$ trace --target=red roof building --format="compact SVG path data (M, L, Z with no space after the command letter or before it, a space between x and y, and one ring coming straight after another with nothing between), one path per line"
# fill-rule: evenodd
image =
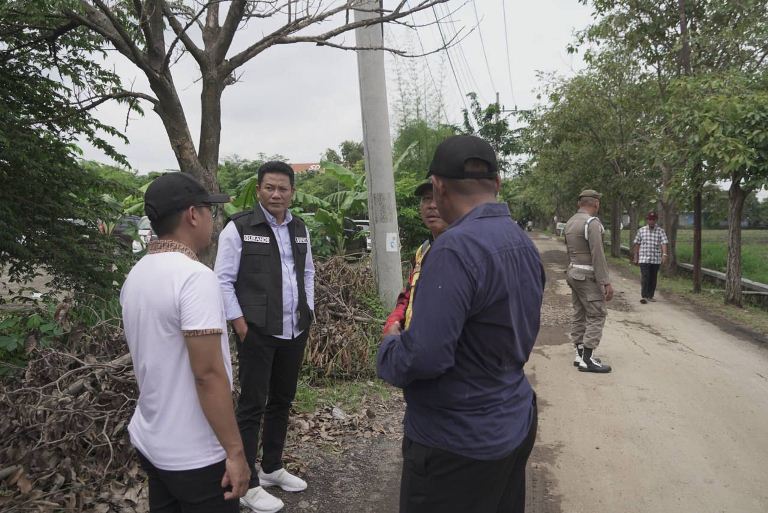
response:
M310 172L320 172L321 168L319 163L291 163L290 165L293 170L295 174L300 174Z

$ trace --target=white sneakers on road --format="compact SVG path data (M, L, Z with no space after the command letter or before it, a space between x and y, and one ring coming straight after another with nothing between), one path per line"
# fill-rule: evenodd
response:
M260 486L249 489L245 496L240 499L240 504L248 508L256 513L275 513L284 507L283 501L276 497L270 494Z
M291 474L284 469L279 469L271 473L265 473L259 468L258 474L260 486L248 490L245 496L240 499L241 505L246 507L256 513L275 513L284 507L284 502L280 499L267 492L263 487L278 486L285 491L292 492L298 492L307 489L307 484L303 479Z
M285 491L292 492L297 492L305 490L307 487L307 483L302 479L289 473L285 469L281 468L271 473L265 473L259 469L258 473L259 481L261 486L265 487L274 486L278 486Z

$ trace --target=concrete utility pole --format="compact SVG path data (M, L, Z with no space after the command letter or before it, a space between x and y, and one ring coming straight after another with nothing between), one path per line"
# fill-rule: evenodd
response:
M398 295L402 288L402 274L399 235L394 187L394 183L383 50L358 50L357 54L366 169L368 186L368 210L372 237L374 270L382 303L388 309L394 307ZM383 48L383 26L378 24L356 29L356 46L364 48ZM380 4L378 0L368 0L361 3L355 13L355 21L379 17Z

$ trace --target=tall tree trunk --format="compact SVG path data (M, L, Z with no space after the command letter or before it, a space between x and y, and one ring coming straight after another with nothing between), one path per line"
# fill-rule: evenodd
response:
M701 260L702 248L702 188L697 176L701 171L701 164L698 162L693 173L697 173L695 180L696 181L693 205L694 209L693 215L694 219L693 247L692 256L693 273L692 277L694 293L700 293L702 284L702 264Z
M741 223L744 203L749 191L742 188L740 184L740 177L733 175L731 186L729 190L729 209L728 222L729 226L728 245L728 252L726 274L725 303L742 307L741 270Z
M170 72L166 72L163 76L150 80L150 86L160 102L155 106L155 110L160 117L166 131L180 170L191 174L199 180L203 180L204 170L201 164L189 129L184 110L176 91Z
M667 163L662 163L662 193L661 204L662 208L659 223L665 231L669 239L668 250L668 257L667 262L663 269L665 275L672 275L676 273L677 268L676 241L679 221L676 202L673 198L672 191L672 182L673 174L672 169Z
M613 257L620 258L621 256L621 199L617 196L613 196L611 204L611 254Z
M221 99L224 86L215 69L211 70L205 69L203 73L201 100L201 118L199 152L199 159L204 171L204 176L200 178L210 192L219 192L219 186L217 178L221 136Z
M203 170L202 182L210 192L220 192L217 176L218 172L221 135L221 99L224 87L223 80L219 79L216 70L204 69L203 86L201 96L201 123L199 149L199 160ZM225 220L223 214L214 219L214 238L205 253L200 256L201 261L213 268L217 251L218 242L217 237L223 227Z
M630 205L628 209L629 221L629 235L628 246L631 251L634 240L636 235L639 228L638 207L637 203L633 201Z
M188 125L183 108L175 89L170 73L158 79L150 81L150 85L160 101L155 109L162 121L181 171L189 173L199 180L211 192L218 192L219 188L217 180L217 164L210 164L218 160L218 149L220 134L220 112L221 88L217 90L218 95L211 95L212 105L206 109L203 101L202 120L202 127L206 127L208 120L216 129L216 137L208 136L202 137L210 132L211 128L201 129L201 144L205 140L206 159L204 163L196 149ZM214 264L217 248L217 236L223 226L223 216L218 216L214 221L214 237L211 245L200 257L201 261L210 267Z

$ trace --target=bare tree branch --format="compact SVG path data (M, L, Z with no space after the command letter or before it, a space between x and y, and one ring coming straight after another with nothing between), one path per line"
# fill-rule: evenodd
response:
M366 47L354 45L348 46L342 44L332 43L323 39L315 39L311 36L303 37L292 37L282 38L276 41L275 44L314 43L318 46L325 46L348 51L369 50L379 50L388 52L402 57L413 58L417 58L424 57L441 52L458 44L468 36L470 32L459 38L459 33L456 34L442 46L433 50L417 54L409 53L408 51L384 46Z
M84 0L81 0L81 5L86 12L85 16L71 10L67 10L63 11L66 16L75 21L91 29L102 36L113 44L117 50L140 68L146 71L146 62L143 55L140 51L130 40L124 40L121 34L112 23L108 17Z
M160 103L157 99L149 95L143 93L132 91L120 91L109 94L93 96L78 101L73 104L78 106L75 110L66 112L60 115L44 119L30 119L28 124L48 123L55 122L90 110L108 101L124 99L144 100L149 102L156 106ZM133 110L133 103L128 111Z
M214 62L218 65L223 61L230 46L240 22L243 18L245 12L246 0L235 0L229 8L228 12L218 38L213 49L213 56Z
M101 12L108 21L125 44L133 56L133 61L144 66L147 66L145 55L135 44L132 37L127 32L110 8L101 0L93 0L99 11L95 9L85 1L81 0L81 4L87 7L87 9Z
M289 37L289 36L307 27L325 20L339 13L351 10L363 10L355 0L350 0L349 2L322 12L318 12L295 19L274 31L265 37L229 59L228 64L229 71L236 69L269 47L275 44L286 44L302 42L312 42L316 43L325 42L332 38L360 27L382 24L402 18L446 2L448 0L425 0L410 9L403 10L406 0L401 0L393 10L372 9L371 12L381 13L380 17L348 22L324 33L312 36ZM326 46L343 47L333 44L329 44Z
M91 97L77 102L79 112L90 110L110 100L116 100L128 98L141 99L147 101L156 106L160 103L158 99L150 95L140 92L123 90L108 94Z
M186 27L183 27L175 15L170 8L166 0L158 0L161 4L163 12L176 36L181 40L185 47L195 59L201 67L205 66L207 61L204 51L197 46L191 39L187 33L188 29L191 25L205 10L208 6L208 3L202 7L198 15L194 17ZM167 63L169 59L167 52L165 63Z
M168 49L162 66L162 70L168 69L171 58L176 45L181 41L183 36L187 38L186 34L192 25L196 23L208 7L211 4L205 4L200 9L188 22L175 37ZM214 3L218 3L218 0Z
M148 19L145 15L144 9L141 0L133 0L133 5L136 16L138 20L146 41L148 49L150 46L150 41L152 40L152 36L148 21Z

